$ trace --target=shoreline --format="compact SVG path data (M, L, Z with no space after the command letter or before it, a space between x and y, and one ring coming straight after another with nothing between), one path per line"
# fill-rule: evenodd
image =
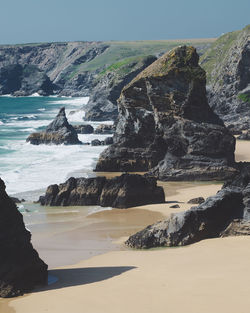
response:
M59 278L58 282L46 288L38 290L19 298L0 300L0 309L5 313L34 313L34 307L37 313L46 311L55 313L82 312L82 306L90 313L96 313L105 312L114 313L118 311L122 313L136 311L142 313L155 311L165 313L167 307L170 312L181 313L184 309L188 313L196 313L201 312L208 313L217 311L231 313L235 312L241 302L243 311L250 303L246 294L249 274L247 261L250 255L245 248L250 242L250 237L230 237L204 240L186 247L174 248L164 248L145 250L134 250L124 247L123 243L135 230L134 225L128 226L128 220L137 221L144 217L150 224L154 223L152 217L164 219L172 213L189 209L193 205L186 202L192 198L201 196L205 198L215 194L221 187L221 183L211 181L209 182L158 182L165 190L167 203L163 204L141 206L124 210L114 209L110 211L103 211L91 214L87 219L102 221L102 228L99 234L109 234L112 243L121 247L116 251L111 251L77 262L73 265L69 265L53 269L49 272ZM236 141L236 161L250 161L250 142ZM237 285L237 301L233 299L235 294L234 286ZM169 207L179 201L177 210ZM116 226L114 233L110 232L110 225ZM115 173L104 173L111 178ZM178 301L181 293L183 301ZM117 226L117 220L122 224Z

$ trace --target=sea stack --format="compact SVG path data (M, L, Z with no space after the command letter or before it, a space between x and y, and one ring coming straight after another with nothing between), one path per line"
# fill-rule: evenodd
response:
M38 254L31 244L31 234L25 227L22 215L18 210L13 200L12 201L5 191L5 183L0 179L0 235L1 241L0 245L1 249L0 258L0 297L12 297L21 295L25 292L31 291L36 285L46 285L48 276L47 269L47 265L40 259Z
M42 132L32 133L25 141L29 142L34 145L45 144L54 144L58 145L63 144L68 145L81 144L81 141L79 141L77 133L73 126L68 123L65 112L65 107L61 108L55 119L49 124L44 132Z
M96 167L96 171L149 171L161 180L219 180L228 178L236 171L234 167L235 163L234 159L235 139L225 127L221 119L209 107L206 96L206 73L199 65L199 57L194 47L181 46L164 55L144 70L124 88L118 101L119 116L114 138L114 143L102 153Z

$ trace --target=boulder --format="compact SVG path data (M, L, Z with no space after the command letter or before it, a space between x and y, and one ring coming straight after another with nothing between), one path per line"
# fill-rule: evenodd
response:
M199 57L194 48L183 46L174 49L160 58L143 71L124 88L118 101L118 109L119 113L113 144L102 153L96 166L96 171L148 171L161 180L220 180L228 178L236 173L234 159L235 139L226 128L221 120L209 107L206 96L206 72L198 65Z
M25 227L22 214L18 210L13 200L6 194L4 182L0 179L0 243L1 252L0 257L0 297L14 297L30 291L37 285L47 285L48 272L47 271L47 265L40 259L38 254L31 244L31 234Z
M91 141L91 146L97 146L102 145L102 141L98 140L99 139L95 139Z
M186 203L193 204L200 204L206 201L205 200L203 197L198 197L196 198L191 199Z
M151 177L147 177L135 174L124 174L120 176L109 179L104 178L106 177L86 178L74 178L72 177L62 184L58 185L52 185L48 187L45 196L40 197L39 201L42 205L59 206L93 205L99 205L105 207L125 208L147 204L160 203L165 203L165 197L163 188L158 186L155 178Z
M78 138L77 133L73 126L68 123L65 112L65 107L61 108L55 119L51 122L43 132L32 133L25 141L29 142L34 145L45 144L54 144L58 145L63 144L68 145L81 144L81 142Z
M225 183L222 189L214 196L207 198L205 202L196 207L193 207L189 210L171 215L170 218L150 226L130 237L126 242L127 245L134 248L148 248L162 246L180 246L190 244L205 239L233 235L250 235L250 163L240 164L240 173L231 180Z
M92 134L94 132L94 128L90 125L88 124L85 124L81 125L75 125L73 126L77 133L78 134Z
M104 145L109 145L113 144L113 137L108 137L104 139Z
M100 124L102 125L100 125L95 129L94 133L97 134L113 134L114 132L114 125Z

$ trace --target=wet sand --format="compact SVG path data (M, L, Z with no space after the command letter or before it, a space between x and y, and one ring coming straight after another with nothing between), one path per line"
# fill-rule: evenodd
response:
M0 300L0 313L37 313L44 312L59 313L70 312L79 313L85 311L89 313L136 312L140 313L151 312L177 313L182 312L192 313L201 312L206 313L217 312L224 313L247 312L250 304L248 293L248 284L250 277L249 259L250 251L247 247L250 243L250 237L235 237L206 240L188 247L157 249L147 251L129 250L122 244L127 237L146 226L166 217L171 213L188 209L191 205L186 203L189 199L200 196L206 197L214 194L221 188L221 184L198 182L167 182L162 184L166 193L167 204L150 205L124 210L101 211L87 217L89 224L82 229L78 228L73 231L73 239L79 238L85 232L90 238L97 235L105 241L109 239L112 246L111 250L117 247L118 251L112 251L86 259L77 264L55 269L50 272L59 278L58 282L42 290L37 290L33 293L10 301ZM250 161L250 142L237 141L236 161L243 160ZM169 207L178 201L180 208L174 209ZM61 238L63 243L70 234L65 233Z

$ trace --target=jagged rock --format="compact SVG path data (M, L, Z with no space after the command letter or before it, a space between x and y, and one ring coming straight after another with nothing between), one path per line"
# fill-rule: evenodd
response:
M118 62L118 64L114 64L109 68L104 71L101 75L97 84L93 89L91 93L89 101L87 105L87 110L85 115L85 119L95 121L115 120L118 114L117 105L117 100L119 97L123 87L129 83L133 78L145 68L157 59L153 56L139 57L133 57L127 60L127 62Z
M91 146L97 146L102 145L102 141L98 140L99 139L95 139L91 141Z
M217 115L213 113L207 102L205 89L206 79L205 71L198 64L199 56L193 47L182 46L174 49L160 58L143 71L124 88L118 101L119 116L114 137L114 143L102 153L96 166L96 171L149 171L161 180L218 180L225 179L236 173L234 160L235 138L231 135Z
M226 182L221 190L214 196L207 198L206 201L197 207L193 207L189 210L171 215L169 219L162 221L148 227L129 238L126 243L128 246L138 248L148 248L160 246L174 246L190 244L204 239L232 235L249 235L250 209L250 163L240 164L240 173L230 181Z
M113 144L113 137L108 137L104 139L104 145L109 145Z
M250 24L242 30L228 33L220 37L203 56L201 64L208 73L208 87L209 103L214 110L223 120L226 126L240 131L250 129L250 44Z
M113 134L114 132L114 125L100 124L102 125L100 125L95 129L94 133L97 134Z
M37 67L33 65L27 65L13 64L0 68L0 94L2 95L7 94L11 94L15 96L27 96L32 94L37 93L44 96L53 94L56 89L56 85L55 87L47 75Z
M196 198L191 199L186 203L193 204L200 204L206 201L205 200L203 197L198 197Z
M237 137L237 139L242 140L250 140L250 130L249 130L245 132L244 132L240 135Z
M94 128L92 126L88 124L83 124L85 125L75 125L73 126L77 133L78 134L92 134L94 132Z
M106 177L86 178L70 178L65 183L58 185L52 185L48 187L45 196L40 197L39 202L43 205L58 206L63 205L63 206L86 205L98 205L106 207L125 208L147 204L160 203L165 202L165 195L162 187L158 187L157 184L156 179L152 177L146 177L134 174L124 174L120 176L109 179L104 178Z
M77 144L81 144L81 142L78 138L77 133L73 126L68 123L65 112L65 108L61 108L55 119L49 124L44 132L32 133L25 141L29 142L34 145L45 144L54 144L58 145L61 144L70 145Z
M34 249L30 241L31 239L31 234L25 227L22 215L17 209L16 205L10 198L5 191L5 183L0 179L0 247L1 251L0 256L0 297L14 297L30 291L37 285L46 285L48 275L47 270L47 266L39 257L38 253Z
M128 246L136 248L148 248L160 246L178 246L190 244L204 239L216 237L224 230L233 219L240 218L243 216L243 210L242 193L238 191L231 191L226 189L217 193L217 195L209 198L202 204L198 207L194 207L187 211L173 214L169 219L152 225L130 237L126 242Z

